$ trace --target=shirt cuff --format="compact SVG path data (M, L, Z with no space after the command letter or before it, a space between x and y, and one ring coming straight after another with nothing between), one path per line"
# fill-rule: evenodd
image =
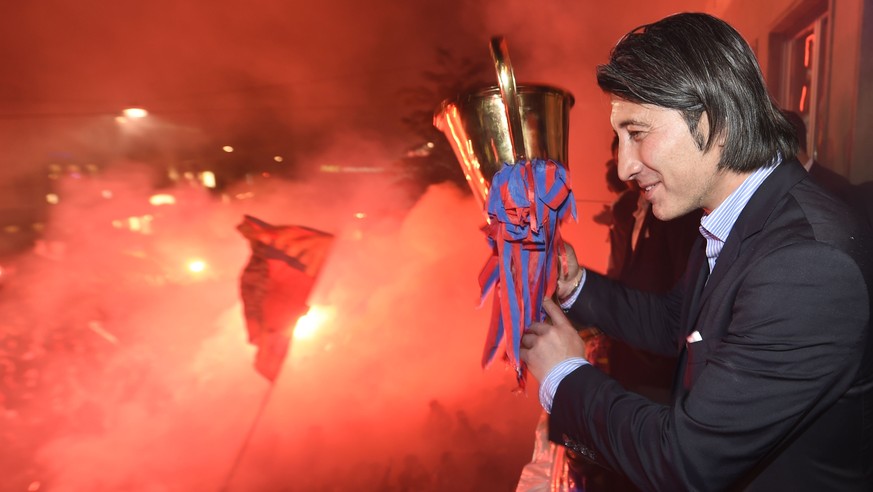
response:
M583 365L590 364L585 358L579 357L571 357L561 362L552 368L540 384L539 393L540 402L545 411L550 414L553 402L554 396L560 383L564 377Z
M575 302L581 292L586 280L587 276L587 269L582 268L582 275L578 284L570 296L565 299L561 301L560 305L562 310L566 311L570 309Z

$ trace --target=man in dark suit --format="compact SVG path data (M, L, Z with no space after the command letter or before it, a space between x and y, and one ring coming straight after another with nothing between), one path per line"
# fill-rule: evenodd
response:
M630 32L614 47L608 64L598 67L598 85L612 97L611 124L620 136L619 173L623 180L636 180L657 217L665 221L702 208L701 234L682 279L672 291L662 296L633 289L579 266L573 254L557 292L562 306L544 300L548 322L532 324L522 339L522 358L540 383L540 402L549 413L550 438L592 461L621 472L644 491L707 490L798 491L811 490L873 490L873 339L870 335L870 305L873 288L873 236L853 211L814 182L795 158L797 143L792 127L771 101L753 53L738 33L724 22L704 14L678 14ZM662 405L626 389L584 360L584 345L570 323L594 325L610 335L647 350L681 357L670 403Z

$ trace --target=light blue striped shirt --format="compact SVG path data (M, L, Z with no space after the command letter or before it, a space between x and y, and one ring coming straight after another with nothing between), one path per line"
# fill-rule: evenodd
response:
M701 218L700 232L706 240L706 254L711 272L726 240L738 217L750 198L781 161L781 157L777 157L772 164L755 170L717 207L709 214ZM551 409L554 397L558 387L563 378L581 366L589 363L586 359L577 357L566 359L553 367L540 384L539 395L540 402L547 413L551 413ZM569 298L562 302L561 307L566 311L576 301L585 283L586 276L583 270L583 276L578 287Z
M757 169L748 176L734 192L729 195L723 202L710 213L701 218L700 232L706 241L706 254L710 271L713 271L716 261L735 222L751 197L757 190L763 182L775 169L781 160L777 158L774 164Z

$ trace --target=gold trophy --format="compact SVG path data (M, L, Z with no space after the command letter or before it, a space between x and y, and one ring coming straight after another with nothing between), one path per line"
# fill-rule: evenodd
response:
M483 355L483 366L488 366L502 345L505 360L514 366L520 387L524 387L525 369L520 357L520 338L531 322L543 320L542 300L553 294L558 276L558 262L567 254L558 227L569 215L575 217L575 205L567 170L569 111L575 100L567 91L544 85L516 85L505 38L495 36L489 43L499 84L442 102L434 117L434 123L446 136L486 217L487 223L483 228L492 247L492 254L479 277L483 300L493 286L495 305Z
M435 113L434 125L444 133L453 149L476 199L483 208L486 204L492 176L505 164L514 164L522 159L551 159L567 166L568 149L569 110L575 102L571 93L549 85L516 84L505 39L499 36L491 39L491 52L497 74L498 86L492 86L443 101Z

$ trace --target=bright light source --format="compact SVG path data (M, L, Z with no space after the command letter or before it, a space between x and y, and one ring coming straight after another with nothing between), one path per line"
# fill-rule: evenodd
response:
M359 212L355 214L355 217L358 219L362 219L366 217L366 214L362 212Z
M233 147L229 145L226 145L222 147L222 150L228 153L230 153L234 151L234 149Z
M174 196L169 194L154 194L149 199L149 203L154 206L167 205L175 204L176 202Z
M282 156L277 156L279 155L275 156L274 155L273 159L275 162L280 163L284 160Z
M129 119L136 119L143 118L148 116L148 111L144 109L140 108L127 108L122 111L122 113L125 117Z
M129 217L128 220L128 228L132 231L140 231L142 228L142 221L140 217Z
M56 193L50 193L46 195L46 201L50 204L58 204L59 202L59 197Z
M294 339L311 339L321 326L328 320L329 316L328 309L320 306L311 306L307 313L299 318L294 328L293 335Z
M203 185L207 188L216 188L216 178L214 173L210 171L206 171L200 174L200 178Z
M206 270L207 265L205 261L199 259L195 259L188 262L187 266L188 270L194 273L200 273Z

